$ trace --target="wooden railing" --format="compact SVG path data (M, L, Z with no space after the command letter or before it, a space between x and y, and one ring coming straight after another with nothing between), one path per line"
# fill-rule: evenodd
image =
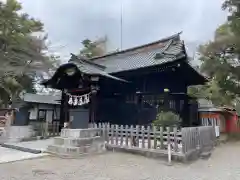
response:
M59 121L53 121L50 123L36 121L32 121L28 124L32 126L34 131L35 131L36 135L36 136L51 137L58 136L60 135L59 128Z
M182 128L181 133L182 131L182 147L183 145L182 152L185 154L189 154L195 151L199 151L201 152L207 150L211 150L214 146L216 143L216 138L215 131L214 127L210 126L201 126L199 127L194 127Z
M102 123L98 124L90 124L89 127L94 128L98 128L102 129L102 136L104 137L106 144L111 145L122 147L141 148L141 149L158 150L165 151L167 154L167 148L169 143L171 146L171 152L176 155L179 154L183 155L187 155L196 152L201 152L207 148L212 149L215 143L216 139L215 132L213 127L203 127L205 126L197 127L191 127L179 129L175 128L177 127L172 128L168 127L164 129L163 127L156 127L146 126L148 127L140 126L135 126L111 125L107 123Z

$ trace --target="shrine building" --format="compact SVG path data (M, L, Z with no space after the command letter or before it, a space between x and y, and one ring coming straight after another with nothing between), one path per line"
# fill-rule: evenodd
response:
M187 95L187 90L188 86L204 84L207 80L189 64L189 59L187 55L184 43L180 38L180 33L151 43L98 57L90 59L86 59L72 54L69 62L60 66L52 77L42 83L45 87L57 89L62 91L60 110L60 125L59 129L63 128L65 122L78 121L83 123L77 123L79 127L70 127L73 128L86 128L86 122L108 122L113 124L126 125L150 125L156 118L157 113L163 111L172 111L180 115L182 122L182 126L195 126L200 124L198 117L198 102L193 98ZM79 108L87 112L88 116L79 116L73 120L69 115L69 110Z

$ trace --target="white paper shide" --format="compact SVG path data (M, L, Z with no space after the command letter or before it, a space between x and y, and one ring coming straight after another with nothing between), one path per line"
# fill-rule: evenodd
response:
M84 105L89 103L90 101L90 93L86 94L80 96L70 95L70 94L68 95L69 97L68 103L69 105L78 106Z

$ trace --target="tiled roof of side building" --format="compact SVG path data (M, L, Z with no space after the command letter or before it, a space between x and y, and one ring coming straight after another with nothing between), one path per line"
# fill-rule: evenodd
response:
M61 96L61 94L55 96L53 95L42 95L38 94L26 93L25 95L24 93L23 101L25 102L34 103L49 104L60 104Z
M131 70L158 65L174 61L183 57L186 57L186 54L184 44L180 39L180 33L174 35L167 38L162 39L158 41L144 45L114 53L99 57L88 60L101 66L105 67L104 71L107 73L114 73ZM159 54L163 55L158 58L154 58Z

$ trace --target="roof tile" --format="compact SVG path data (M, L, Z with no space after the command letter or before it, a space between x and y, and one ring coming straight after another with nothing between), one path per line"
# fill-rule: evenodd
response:
M98 57L88 60L98 65L105 67L105 69L101 70L92 66L88 65L80 60L73 60L75 64L77 64L81 71L86 73L93 74L97 72L98 74L105 73L115 73L124 71L133 70L140 68L153 66L162 64L174 61L179 59L179 54L181 57L186 56L184 49L184 45L183 41L181 41L179 37L180 33L177 34L152 43L137 47L125 50L107 55L100 57ZM162 58L155 58L158 53L163 54Z
M105 71L108 73L115 73L117 72L131 70L140 68L153 66L158 65L169 62L171 62L177 59L176 55L182 54L184 55L183 49L183 44L180 40L177 44L174 44L170 45L166 50L165 48L168 44L169 42L165 43L165 45L161 47L157 46L140 51L127 53L111 56L100 58L93 61L96 63L102 65L106 67ZM159 53L165 53L163 54L163 58L159 59L155 59L155 55Z

